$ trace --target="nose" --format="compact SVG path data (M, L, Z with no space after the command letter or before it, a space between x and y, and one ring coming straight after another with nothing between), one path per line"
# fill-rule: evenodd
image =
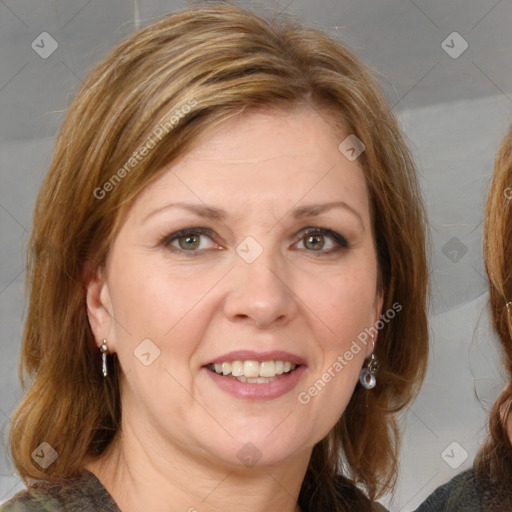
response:
M225 300L224 309L225 314L232 322L244 322L259 329L265 329L274 326L282 326L288 324L297 314L297 299L294 294L288 273L284 271L284 262L278 268L276 259L269 255L264 252L255 262L249 263L239 258L230 274L230 292Z

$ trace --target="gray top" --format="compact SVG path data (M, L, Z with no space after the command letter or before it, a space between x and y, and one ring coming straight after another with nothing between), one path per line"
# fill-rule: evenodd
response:
M436 489L420 506L415 512L512 512L512 483L510 483L510 488L499 490L490 480L483 481L477 481L473 468L455 476L452 480Z
M81 475L70 478L63 482L52 483L48 482L39 482L27 490L19 492L9 501L0 507L0 512L96 512L100 511L109 512L121 512L111 496L102 484L93 473L86 471Z
M121 512L115 501L95 475L88 471L84 473L61 482L52 483L48 482L39 482L28 489L20 492L5 504L0 507L0 512ZM386 512L386 509L377 503L371 505L367 502L369 509L375 512ZM349 496L353 493L361 494L352 486L349 490L344 483L344 488L349 491ZM324 510L307 510L302 506L303 512L327 512Z

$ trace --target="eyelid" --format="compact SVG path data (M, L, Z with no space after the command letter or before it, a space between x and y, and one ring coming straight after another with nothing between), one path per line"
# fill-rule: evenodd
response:
M323 254L332 253L344 249L350 249L350 244L344 236L331 229L320 227L311 226L302 229L295 235L296 243L303 241L305 236L315 234L330 237L338 247L329 250L307 251L308 252ZM197 249L187 250L171 246L171 243L183 236L190 234L194 234L202 236L206 236L214 242L217 237L216 233L211 228L201 227L191 227L178 230L166 235L160 240L159 244L167 248L173 247L177 252L195 254L204 251L208 249Z
M324 253L328 253L343 249L349 249L351 246L347 239L342 235L333 230L327 228L317 227L311 227L302 229L296 236L299 239L296 241L302 241L305 236L313 234L319 234L319 235L331 237L338 246L336 249L332 249L328 251L317 251L319 254ZM310 252L316 252L314 251L307 251Z
M215 237L216 235L214 231L208 228L200 227L189 227L191 228L186 228L175 231L163 237L158 245L162 245L168 248L174 240L178 239L182 236L189 234L195 234L209 237L213 241L215 241ZM193 253L195 251L188 251L178 248L174 248L178 251L187 252Z

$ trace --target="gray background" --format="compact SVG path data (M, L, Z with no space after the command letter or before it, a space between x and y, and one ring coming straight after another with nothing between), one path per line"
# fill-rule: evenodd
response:
M431 221L433 247L431 256L432 298L430 312L431 352L428 374L419 398L401 417L404 430L401 471L396 496L382 501L393 511L412 511L435 487L470 466L485 432L486 415L503 382L495 340L490 330L485 277L481 255L482 212L497 147L512 119L511 0L335 0L325 1L239 2L260 12L288 11L340 38L373 67L392 106L400 120L417 161ZM120 39L156 17L191 3L155 0L37 0L0 0L0 245L0 333L2 356L0 360L0 421L4 444L9 420L21 396L16 369L25 310L23 260L35 195L48 167L57 130L67 104L86 74ZM0 503L23 488L3 447L0 453ZM43 59L30 45L41 41L41 32L47 32L59 45L51 55ZM466 40L468 49L457 56ZM464 40L450 34L457 31ZM44 51L50 50L47 38Z

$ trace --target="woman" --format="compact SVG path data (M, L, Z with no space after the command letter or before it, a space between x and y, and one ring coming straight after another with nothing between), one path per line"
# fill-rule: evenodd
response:
M512 201L512 129L502 142L496 158L494 173L485 210L484 237L484 260L489 282L491 317L500 341L504 360L504 367L508 376L507 385L496 401L490 413L488 437L476 457L472 468L454 477L450 482L439 488L418 508L418 512L432 512L436 511L449 512L509 512L512 508L512 417L511 413L512 395Z
M90 74L63 121L53 161L36 204L29 262L30 300L21 362L33 380L13 420L10 437L13 460L29 487L1 510L37 510L41 503L50 510L196 511L317 511L380 510L374 500L393 487L397 469L398 431L394 414L410 401L423 379L427 350L424 212L411 159L394 119L367 70L345 47L321 32L284 21L267 21L239 7L209 4L166 17L127 39Z

